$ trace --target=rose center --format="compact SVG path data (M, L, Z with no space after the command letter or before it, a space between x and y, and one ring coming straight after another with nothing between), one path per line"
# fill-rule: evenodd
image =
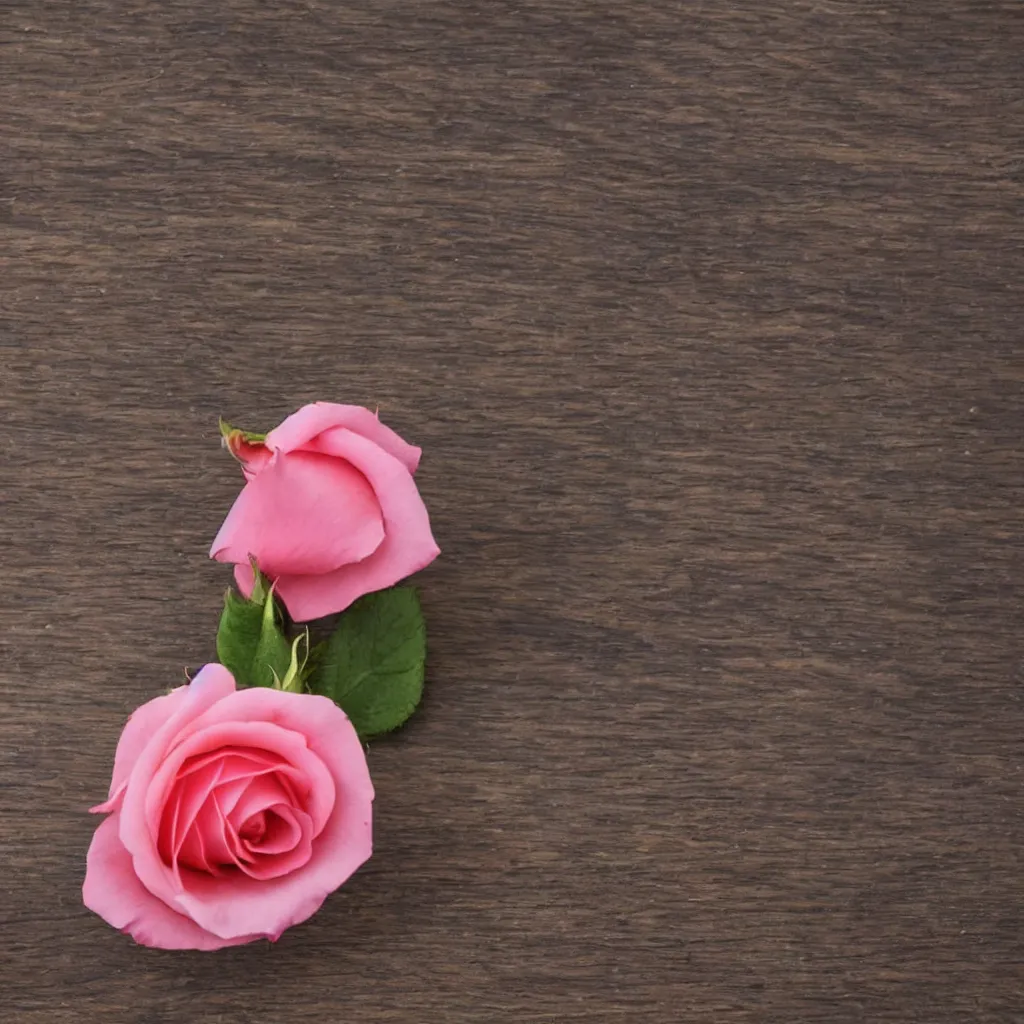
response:
M247 819L244 823L239 831L240 838L245 840L250 843L258 843L264 836L267 830L266 814L263 810Z
M294 767L272 753L248 748L221 747L184 761L161 818L157 847L165 863L219 876L237 870L255 878L267 879L281 876L303 865L311 855L314 823L304 807L305 789Z

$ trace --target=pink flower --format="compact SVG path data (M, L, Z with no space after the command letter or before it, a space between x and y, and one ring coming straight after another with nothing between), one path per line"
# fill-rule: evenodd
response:
M362 595L389 587L428 565L439 554L424 505L412 476L419 462L420 449L409 445L366 408L326 403L306 405L267 434L265 444L246 443L238 432L228 439L232 450L241 461L247 482L213 542L210 554L216 560L235 564L236 584L249 597L254 583L250 557L255 557L261 571L277 582L276 591L295 621L302 622L342 611Z
M361 744L347 716L328 698L255 687L236 692L233 676L221 665L209 664L188 684L143 705L131 716L118 742L108 801L92 810L109 815L98 827L89 850L83 893L85 905L143 945L168 949L214 949L264 938L276 940L285 929L308 918L370 855L373 790Z

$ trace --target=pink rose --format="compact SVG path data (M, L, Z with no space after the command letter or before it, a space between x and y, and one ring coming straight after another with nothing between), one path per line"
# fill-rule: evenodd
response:
M109 814L96 831L89 851L83 895L87 907L143 945L169 949L214 949L264 938L276 940L285 929L308 918L370 855L372 788L362 747L347 716L326 697L261 688L236 691L232 675L221 665L209 664L188 684L143 705L131 716L118 742L108 801L92 810Z
M428 565L439 553L424 505L412 476L419 462L420 449L409 445L366 408L318 402L300 409L267 434L264 444L247 444L237 432L228 439L233 452L240 458L247 481L211 546L211 558L235 564L235 577L241 591L249 597L254 583L250 557L254 556L261 571L276 582L276 592L295 621L302 622L339 612L366 593L387 588Z

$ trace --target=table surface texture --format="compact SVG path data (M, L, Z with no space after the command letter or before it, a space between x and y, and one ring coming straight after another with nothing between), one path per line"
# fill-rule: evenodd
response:
M0 1016L6 1024L686 1024L1024 1022L1024 220L1024 6L1017 0L619 0L221 0L12 0L0 20L0 299L4 620L0 669ZM121 727L131 711L209 659L229 572L206 551L242 480L219 442L217 416L258 431L317 398L366 405L425 452L418 478L443 555L418 578L430 632L427 693L419 716L368 750L376 789L374 858L308 922L269 942L207 954L139 948L81 905L83 865Z

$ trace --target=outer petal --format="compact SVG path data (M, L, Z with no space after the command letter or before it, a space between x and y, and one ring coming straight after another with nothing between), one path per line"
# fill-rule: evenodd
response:
M178 702L169 719L157 730L136 761L130 776L118 818L120 840L132 856L134 873L145 888L152 893L174 892L177 887L172 870L162 861L157 850L157 835L150 829L146 814L146 796L154 776L167 757L168 750L176 744L182 730L207 709L236 691L234 680L229 670L218 664L212 663L203 667L184 691L184 698Z
M192 875L177 902L199 925L225 938L264 930L276 937L285 929L304 920L369 857L372 847L371 831L373 790L362 746L351 723L334 703L325 697L255 688L241 691L228 707L213 707L203 723L211 727L221 715L227 721L264 721L271 717L282 727L305 735L310 751L321 759L334 780L338 794L332 812L314 842L311 859L298 872L262 881L237 875L220 879Z
M365 558L377 549L385 536L380 503L366 477L346 461L306 452L288 454L277 453L257 476L243 488L214 540L210 554L216 560L243 564L254 554L261 568L273 578L283 573L322 573Z
M247 559L244 563L239 563L234 566L234 576L236 584L244 597L250 598L254 588L255 582L254 574L250 563Z
M88 853L86 877L83 886L83 898L85 905L112 926L129 934L140 944L161 949L189 949L210 950L247 943L267 936L253 934L224 939L209 933L187 917L173 910L147 890L136 877L131 857L120 841L118 814L113 814L101 823L95 833Z
M395 431L381 423L376 415L364 407L321 402L304 406L267 434L266 445L284 452L298 450L323 451L318 435L333 428L345 428L369 440L403 463L411 474L416 471L422 450L405 442Z
M172 715L185 697L186 687L182 686L166 695L155 698L135 710L129 718L119 738L107 801L91 810L100 813L108 813L117 807L132 768L148 742L158 730Z
M385 536L379 547L363 560L323 574L283 574L277 580L277 591L294 621L303 622L341 611L364 594L389 587L430 564L440 552L432 534L428 514L411 475L401 462L367 439L342 428L321 436L322 447L330 454L348 461L366 476L379 499L384 518Z

